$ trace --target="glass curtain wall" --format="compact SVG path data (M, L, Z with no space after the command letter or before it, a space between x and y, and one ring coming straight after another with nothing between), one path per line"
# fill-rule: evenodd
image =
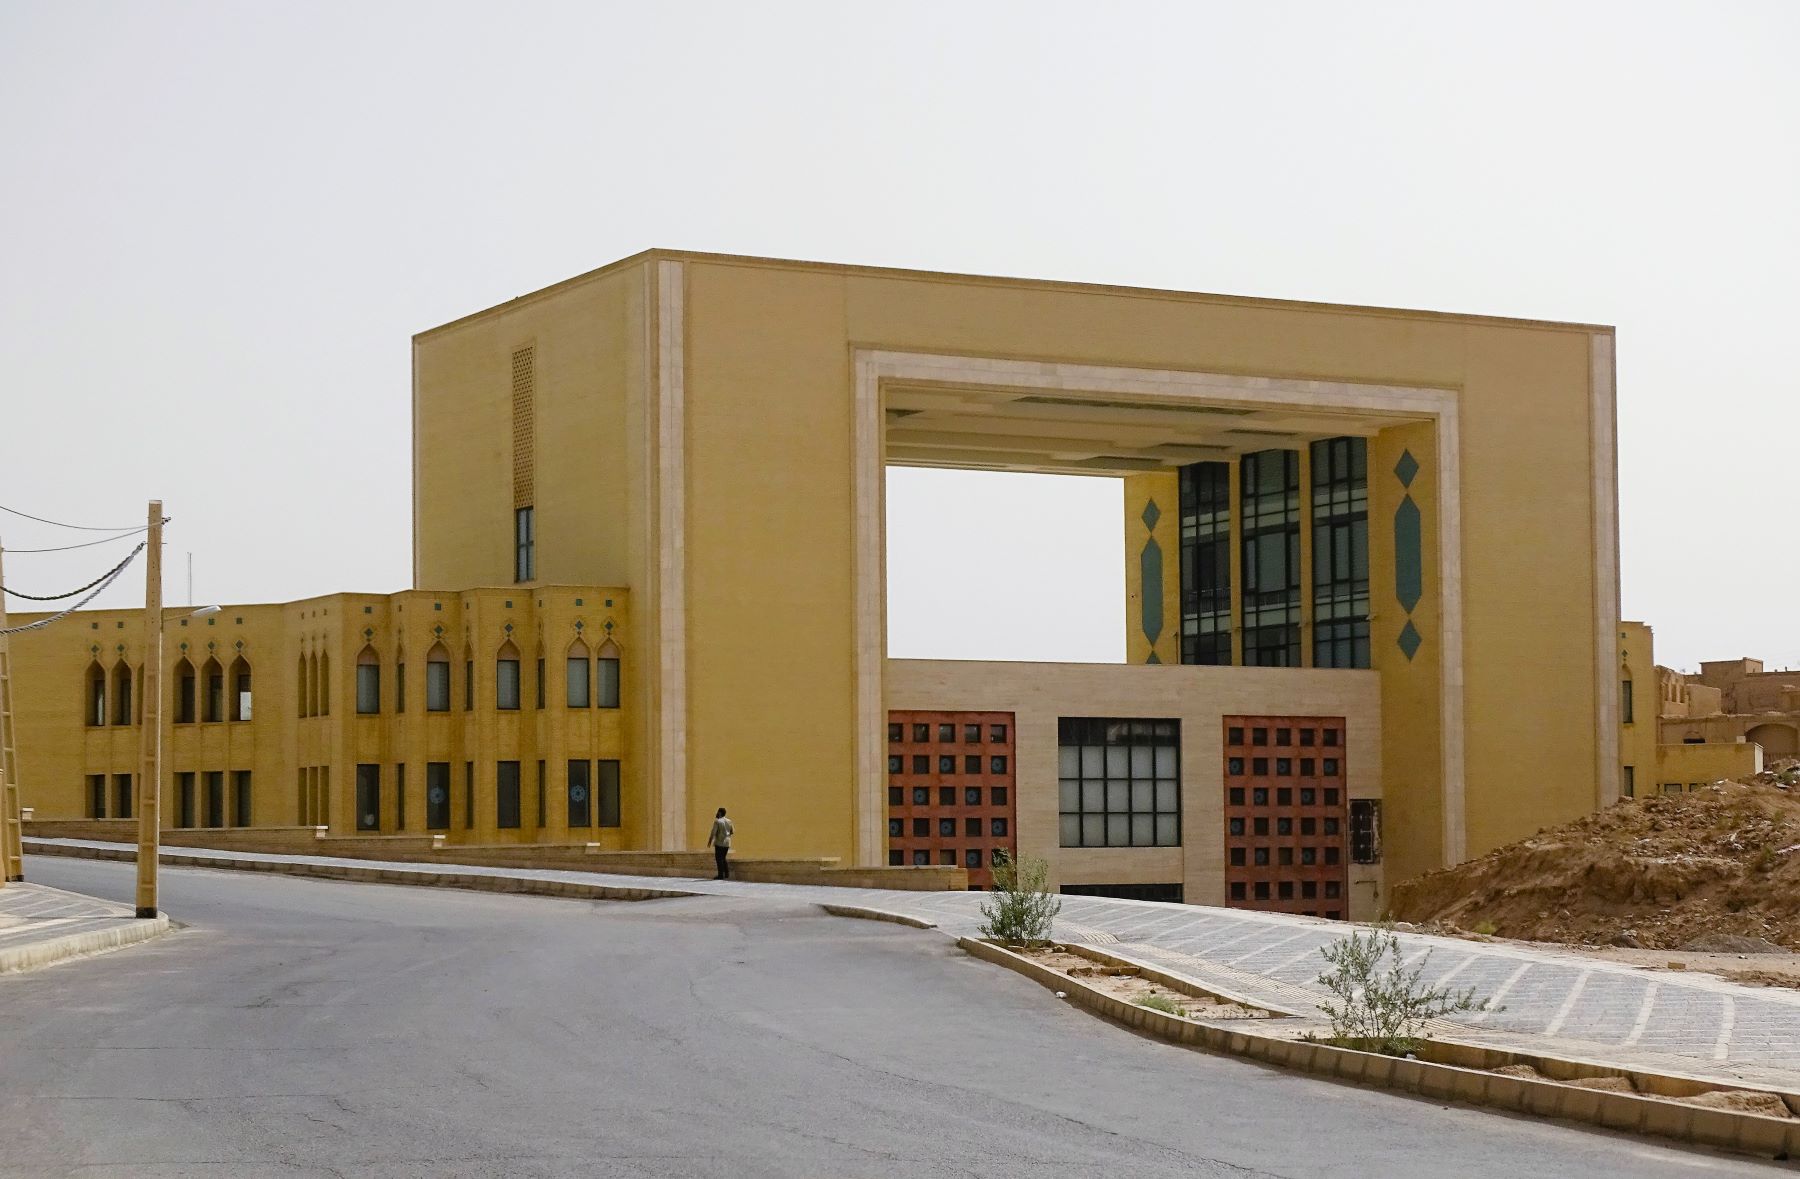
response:
M1230 463L1208 462L1183 467L1180 473L1181 583L1181 662L1190 664L1229 665L1232 661L1230 551Z

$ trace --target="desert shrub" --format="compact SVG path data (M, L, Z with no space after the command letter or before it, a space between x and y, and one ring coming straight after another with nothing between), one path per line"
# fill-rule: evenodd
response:
M982 899L979 910L986 921L978 928L983 936L996 941L1018 944L1034 944L1050 941L1054 918L1060 910L1061 900L1048 887L1048 865L1043 859L1029 856L1013 857L996 854L991 867L995 888Z
M1167 996L1160 994L1149 994L1135 1000L1136 1005L1168 1014L1179 1016L1184 1016L1185 1012L1180 1004Z
M1332 969L1317 978L1336 997L1320 1004L1330 1018L1333 1044L1401 1056L1415 1050L1422 1038L1426 1021L1453 1013L1495 1010L1487 1001L1475 999L1473 987L1459 991L1423 985L1422 976L1430 952L1408 969L1392 927L1384 923L1363 932L1354 932L1320 950Z

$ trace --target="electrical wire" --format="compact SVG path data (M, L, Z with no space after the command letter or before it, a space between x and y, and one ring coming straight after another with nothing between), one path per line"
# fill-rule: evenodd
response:
M118 565L84 598L55 614L22 626L0 629L0 636L6 636L45 628L59 621L87 604L101 593L122 574L125 570L148 545L148 540L140 542L128 557Z
M0 585L0 592L25 600L43 602L59 601L75 596L95 587L108 578L115 575L122 566L130 561L129 557L112 570L104 573L86 585L61 594L45 596L31 595Z
M4 505L0 505L0 510L5 512L41 523L74 530L116 532L125 531L121 528L113 527L82 526L64 523L36 516Z
M45 553L69 551L108 543L130 537L148 531L148 524L112 536L77 544L44 548L25 549L5 548L1 550L7 555Z

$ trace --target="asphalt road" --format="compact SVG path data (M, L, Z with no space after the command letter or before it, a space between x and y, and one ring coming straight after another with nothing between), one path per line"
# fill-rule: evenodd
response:
M1084 1014L1020 977L965 957L937 934L737 898L594 903L165 868L163 907L189 928L145 945L0 981L0 1174L24 1176L723 1176L1294 1177L1618 1176L1769 1175L1772 1166L1329 1083L1164 1045ZM132 865L30 857L26 874L39 883L130 901Z

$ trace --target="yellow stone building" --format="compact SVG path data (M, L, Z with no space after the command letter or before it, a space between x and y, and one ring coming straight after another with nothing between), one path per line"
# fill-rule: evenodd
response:
M414 832L485 842L602 839L624 849L699 847L715 806L729 806L751 855L840 857L846 864L990 866L995 847L1045 854L1064 888L1339 915L1377 912L1386 882L1450 863L1616 800L1622 776L1612 329L1589 326L651 250L414 337L414 587L410 592L241 608L171 627L168 717L181 711L179 659L194 662L201 719L169 722L170 818L193 774L197 819ZM883 471L888 464L1031 471L1125 479L1129 661L1123 666L899 660L886 658ZM99 719L91 686L141 662L130 616L100 612L17 640L23 790L40 816L94 814L106 778L133 770L131 731ZM567 659L606 660L617 707L570 706L563 689ZM229 714L238 658L252 669L254 719L206 721L216 682ZM946 559L973 554L1007 520L945 519ZM578 762L614 826L569 821ZM379 710L355 710L359 668L378 669ZM446 654L452 699L437 717L426 700ZM238 772L251 773L248 809L236 810ZM450 815L431 814L434 785L446 786Z

